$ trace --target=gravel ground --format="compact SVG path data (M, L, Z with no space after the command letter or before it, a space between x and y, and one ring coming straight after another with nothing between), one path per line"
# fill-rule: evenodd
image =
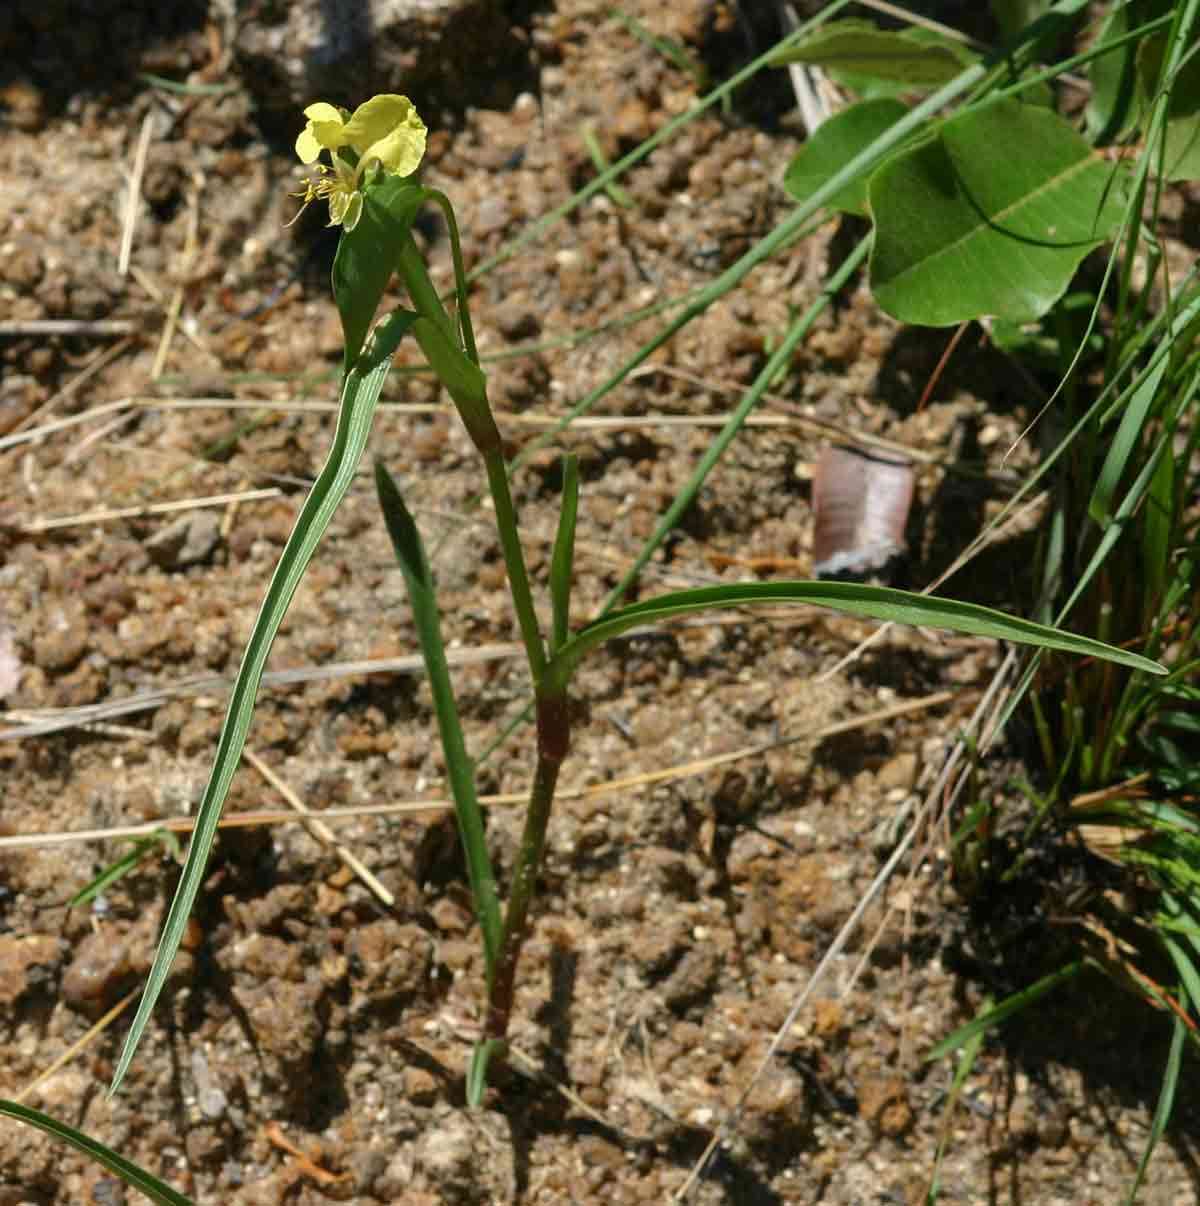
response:
M893 882L788 1031L765 1075L751 1079L797 996L880 866L897 821L927 788L1001 658L990 643L897 631L837 670L873 626L804 609L725 615L623 640L585 666L577 682L575 733L518 990L512 1037L527 1061L475 1111L465 1109L462 1074L478 1022L482 967L424 682L403 660L416 651L400 582L365 471L333 523L274 648L258 711L227 811L286 811L278 781L314 810L429 800L425 810L338 820L336 833L391 894L386 906L329 846L295 823L228 829L221 835L186 947L121 1095L104 1097L128 1013L32 1090L31 1103L113 1144L204 1204L668 1202L748 1085L746 1108L690 1198L697 1203L921 1202L943 1140L942 1201L1073 1205L1122 1201L1150 1126L1167 1027L1102 980L1080 981L987 1042L953 1113L945 1108L953 1067L924 1060L932 1045L1013 985L990 965L945 861L942 835ZM16 6L0 25L6 69L0 170L0 602L0 827L6 836L122 826L186 816L202 792L232 675L270 572L329 442L341 335L327 285L332 245L313 213L288 230L299 173L288 146L299 127L212 8L126 8L123 26L59 2ZM899 331L857 281L822 316L753 426L740 437L641 578L638 590L811 573L814 420L990 470L984 479L922 468L903 585L930 582L1002 501L1001 457L1034 409L1019 375L970 332L923 406L917 405L949 333ZM490 391L514 454L619 365L663 320L653 316L571 346L561 340L704 285L787 213L779 178L800 137L779 76L696 120L627 176L628 209L601 193L478 281L474 326L490 365ZM697 84L599 4L566 0L504 27L505 73L460 92L433 77L411 89L433 126L426 178L453 198L472 265L482 263L594 174L579 128L589 123L610 157L630 149L695 100ZM559 448L579 455L583 478L576 614L588 615L619 579L787 325L858 236L829 226L796 245L682 331L577 427L534 455L513 480L533 576L544 583L556 516ZM144 977L175 869L152 857L88 908L65 901L126 847L113 839L0 849L0 1094L18 1095ZM369 448L399 475L432 547L470 747L483 749L525 702L528 689L472 450L427 376L395 372ZM36 1133L0 1124L0 1205L127 1201L112 1178ZM725 5L630 0L626 10L718 71L747 56L752 27ZM1189 1090L1140 1201L1196 1201L1195 1101ZM1019 598L1032 547L1027 533L996 546L949 590L991 604ZM483 792L521 792L532 769L523 730L481 767ZM487 823L501 874L512 864L521 811L496 802ZM143 128L148 138L127 274L119 271L129 180ZM186 97L145 86L138 71L231 87ZM1021 938L1029 962L1055 943L1052 918ZM1018 765L1002 750L982 772L999 792ZM446 244L433 225L422 233L445 281ZM112 705L101 724L79 723L86 705ZM48 319L80 323L70 334L28 326Z

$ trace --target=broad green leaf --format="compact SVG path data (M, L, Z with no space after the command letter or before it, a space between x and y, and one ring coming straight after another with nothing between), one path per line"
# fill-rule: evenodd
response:
M882 308L904 322L942 327L991 314L1023 323L1040 317L1064 294L1081 259L1106 239L1121 219L1123 172L1094 155L1087 143L1053 112L1005 99L945 121L937 137L895 154L870 178L869 203L876 227L871 259L872 291Z
M828 23L802 42L770 57L770 66L781 66L799 62L915 88L933 88L949 82L977 57L957 44L920 30L883 31L869 21L850 19Z
M206 868L225 799L241 756L253 715L256 693L277 630L333 515L352 482L370 430L374 410L396 348L411 324L413 316L403 311L383 322L344 380L341 402L330 452L302 508L272 576L233 687L214 762L198 811L185 866L165 921L152 968L109 1090L115 1093L128 1068L173 963Z
M83 1132L40 1111L13 1101L0 1099L0 1114L30 1125L57 1139L61 1140L98 1163L161 1206L192 1206L191 1200L133 1162Z
M587 651L634 628L659 622L673 616L739 606L773 604L811 604L854 615L915 626L927 626L1098 658L1153 674L1166 674L1164 668L1149 659L1088 638L999 612L976 604L857 583L790 581L735 584L676 592L622 608L583 628L560 651L554 660L570 672Z
M426 195L424 190L410 178L387 177L366 192L361 216L353 231L342 232L334 262L332 276L334 296L341 318L345 340L343 371L349 371L363 346L379 303L397 263L397 247L403 242Z
M783 185L793 200L804 202L856 156L907 114L909 108L891 97L858 102L826 120L805 143L788 166ZM825 202L830 209L866 216L867 178L865 173Z

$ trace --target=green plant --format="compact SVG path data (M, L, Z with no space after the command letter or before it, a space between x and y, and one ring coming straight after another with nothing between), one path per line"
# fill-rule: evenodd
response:
M428 671L485 955L487 1020L468 1075L468 1100L482 1096L490 1061L503 1058L513 989L559 769L570 748L569 690L580 659L616 635L677 615L727 607L802 602L878 619L948 628L1114 662L1149 675L1160 671L1150 658L1082 636L966 603L853 584L774 582L686 591L619 606L636 575L691 501L753 407L807 332L816 313L867 257L889 307L915 321L948 322L979 312L999 312L1021 321L1042 313L1061 296L1081 258L1116 228L1132 204L1073 133L1012 99L1044 82L1028 71L1032 34L1009 55L978 61L919 38L906 51L925 73L930 56L939 64L921 83L940 86L912 109L894 104L835 148L829 169L795 189L798 206L781 225L698 295L617 374L577 406L579 414L758 264L800 236L817 213L833 202L860 209L865 197L877 226L829 280L825 297L792 321L735 414L598 616L572 632L570 606L578 479L571 458L564 460L561 514L549 579L550 632L540 629L500 440L475 343L454 215L449 200L398 169L388 130L374 128L373 111L343 114L325 105L310 107L308 137L335 157L308 195L330 200L332 218L344 224L332 281L345 336L340 412L328 460L302 509L269 586L236 682L186 863L146 988L113 1081L116 1090L140 1041L196 898L224 802L254 709L256 689L275 633L361 458L377 401L399 342L411 334L451 398L483 464L536 704L535 771L525 830L503 910L444 656L433 574L400 488L381 465L375 474L381 507L404 576ZM450 307L438 296L409 232L421 206L439 206L450 230L456 285ZM982 167L978 151L987 139L1028 137L1033 126L1049 153L1012 188ZM1029 281L1000 298L977 285L1016 246L1029 251ZM393 269L402 277L412 306L372 323ZM889 221L908 221L929 211L935 219L912 249L887 233ZM965 283L948 291L938 272L946 244L970 251L951 276ZM940 207L929 190L948 174L962 185L953 206ZM1044 195L1057 196L1064 224L1048 234ZM626 164L624 159L592 183L604 188Z
M308 195L330 197L332 220L345 220L332 280L346 339L343 409L330 458L303 509L271 584L237 681L183 876L169 913L149 983L113 1080L119 1085L167 973L200 883L217 819L253 713L254 695L267 652L293 592L356 466L382 381L399 340L411 333L452 400L482 460L514 608L532 679L536 719L536 763L525 829L503 916L442 649L432 577L418 534L399 490L381 466L376 472L381 504L406 581L430 678L483 942L487 985L487 1020L468 1075L469 1101L480 1100L489 1060L504 1053L515 978L559 769L570 745L568 690L582 656L631 628L680 614L738 605L805 601L860 615L947 627L1105 657L1153 671L1153 663L1078 637L972 605L850 584L764 583L680 592L621 608L615 591L604 614L570 636L568 623L577 478L569 461L550 589L554 623L548 644L539 628L501 443L478 362L453 210L448 199L397 172L370 173L369 155L390 132L359 128L359 115L388 98L376 98L353 116L329 117L329 106L310 106L306 135L333 153L334 165ZM420 205L438 204L449 226L457 284L454 317L446 310L408 233ZM400 273L414 309L394 311L368 340L367 333L393 267ZM776 354L789 354L796 337L791 335ZM797 226L806 216L803 206L788 226ZM820 189L809 209L825 199Z

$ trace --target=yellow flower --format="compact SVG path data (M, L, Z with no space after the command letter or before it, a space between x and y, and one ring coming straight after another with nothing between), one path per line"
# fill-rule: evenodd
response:
M315 199L329 199L331 226L340 224L347 230L353 230L361 214L366 174L378 166L387 174L404 177L414 173L425 151L427 129L409 99L401 95L385 94L370 98L351 115L345 110L320 101L305 108L306 126L295 142L296 153L304 164L315 164L323 150L330 151L331 165L317 164L321 177L308 183L304 196L304 207ZM347 147L353 154L348 158L341 154Z

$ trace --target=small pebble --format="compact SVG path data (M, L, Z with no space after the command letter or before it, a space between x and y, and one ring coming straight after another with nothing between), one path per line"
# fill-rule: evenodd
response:
M159 566L167 570L179 569L207 561L212 555L220 540L220 520L214 511L201 509L179 518L158 532L145 543L146 551Z

